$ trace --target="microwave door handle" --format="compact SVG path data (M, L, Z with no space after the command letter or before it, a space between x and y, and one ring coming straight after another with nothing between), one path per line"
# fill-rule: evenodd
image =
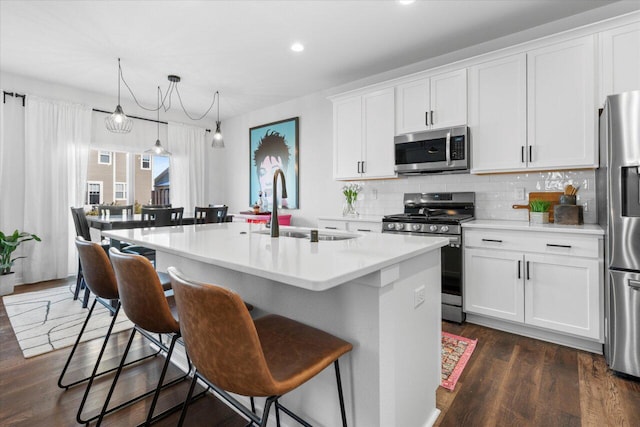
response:
M451 164L451 157L450 153L451 149L451 133L449 132L447 132L446 139L446 164L449 165Z

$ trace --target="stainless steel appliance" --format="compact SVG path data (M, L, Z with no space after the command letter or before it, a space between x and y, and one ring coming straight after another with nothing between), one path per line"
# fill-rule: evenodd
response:
M461 173L468 172L470 166L469 157L469 145L468 130L466 126L401 135L394 138L395 148L395 171L400 174L446 173Z
M475 192L459 192L455 193L404 193L404 214L391 215L383 217L383 233L401 233L419 236L434 236L445 237L449 239L449 245L442 248L441 255L442 285L442 319L462 323L466 319L462 307L463 264L461 223L474 219L474 212Z
M615 371L640 377L640 91L634 91L608 97L600 121L600 168L597 173L597 191L604 201L599 204L598 212L599 222L605 230L605 284L605 356L609 367Z

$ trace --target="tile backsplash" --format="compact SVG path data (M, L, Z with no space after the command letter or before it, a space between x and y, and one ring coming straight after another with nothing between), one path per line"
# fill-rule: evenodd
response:
M595 170L569 170L569 171L535 172L512 174L479 175L463 174L403 176L396 179L375 181L362 181L363 189L358 197L357 208L361 214L379 216L399 213L403 211L403 194L409 192L448 192L473 191L476 195L476 219L515 220L528 220L527 210L511 208L515 204L527 204L529 192L550 191L562 191L566 185L581 186L577 195L577 203L585 206L584 219L585 223L597 223L596 209Z

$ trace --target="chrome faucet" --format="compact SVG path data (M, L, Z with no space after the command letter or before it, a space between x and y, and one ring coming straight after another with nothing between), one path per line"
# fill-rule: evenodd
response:
M278 205L277 200L277 179L280 175L282 182L282 198L288 198L287 193L285 175L281 169L277 169L274 174L273 178L273 182L272 203L273 203L271 217L270 221L271 229L271 237L279 237Z

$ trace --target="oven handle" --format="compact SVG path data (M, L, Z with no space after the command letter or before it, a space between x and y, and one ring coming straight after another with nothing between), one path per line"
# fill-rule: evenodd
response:
M461 235L447 235L424 233L415 232L399 231L383 229L381 233L396 234L409 235L427 237L443 237L449 239L449 246L459 248L462 244L462 239Z

